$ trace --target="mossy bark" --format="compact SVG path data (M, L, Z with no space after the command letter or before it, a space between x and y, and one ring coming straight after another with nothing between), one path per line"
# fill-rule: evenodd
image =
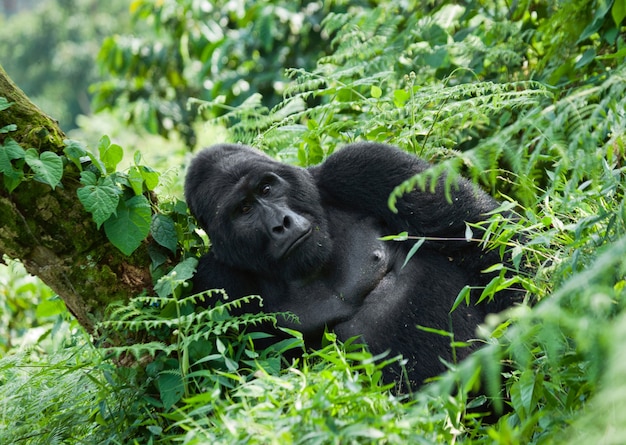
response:
M2 255L21 260L30 273L39 277L63 299L67 307L83 327L93 334L96 323L103 318L106 306L113 300L125 300L145 290L151 291L152 286L146 242L132 256L127 257L109 243L102 230L98 230L89 213L85 211L76 194L79 185L79 172L72 162L65 162L62 183L53 190L50 186L31 180L23 182L10 194L2 184L3 178L0 172L0 261ZM17 130L0 134L0 144L11 136L24 150L34 146L39 152L50 151L62 156L65 136L55 121L35 106L8 77L0 66L0 95L14 104L0 113L0 128L13 124L17 125Z

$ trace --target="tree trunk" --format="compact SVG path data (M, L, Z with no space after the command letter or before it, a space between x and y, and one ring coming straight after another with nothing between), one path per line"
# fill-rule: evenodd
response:
M3 185L4 175L0 172L0 261L3 255L21 260L30 273L39 277L61 298L80 324L93 334L96 322L103 320L104 310L109 302L116 300L126 300L153 286L149 268L150 263L146 241L129 257L110 244L102 230L98 230L91 216L84 208L77 196L80 175L77 167L63 157L64 164L61 183L53 189L49 185L33 180L24 181L11 192ZM34 146L40 153L49 151L64 157L64 134L56 122L36 107L8 77L5 71L0 66L0 95L14 104L0 113L0 151L6 149L2 146L8 138L13 138L24 150Z

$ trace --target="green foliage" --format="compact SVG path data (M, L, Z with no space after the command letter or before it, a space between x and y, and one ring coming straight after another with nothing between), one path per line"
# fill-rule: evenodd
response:
M117 172L116 168L123 157L123 150L119 145L111 143L108 137L104 136L98 145L99 159L91 154L76 141L66 141L65 155L80 169L80 181L83 186L77 192L79 200L92 215L99 228L103 224L108 240L126 255L131 255L149 234L152 218L152 206L144 193L152 191L158 184L158 175L149 168L139 165L140 157L135 158L136 164L127 173ZM83 158L91 161L84 171L82 163Z
M196 110L188 108L187 101L191 97L216 101L226 107L236 106L254 94L261 94L265 104L274 105L280 99L286 79L282 73L286 67L311 67L317 58L327 50L328 36L320 32L320 22L329 11L341 9L343 2L301 1L219 1L207 2L167 0L159 2L138 0L131 3L131 9L136 25L144 28L141 35L114 35L105 40L98 59L101 66L112 78L97 84L95 102L97 110L113 106L127 109L129 121L138 124L152 132L168 136L174 131L181 135L189 146L196 144L196 134L192 123L197 117Z
M617 339L612 337L612 331L620 320L619 314L624 310L626 303L626 294L624 290L626 267L626 238L622 233L622 238L604 248L587 268L564 282L551 296L532 312L519 319L517 325L507 333L513 358L516 362L518 369L508 381L514 413L508 416L506 428L503 420L499 424L501 434L514 426L514 433L520 443L534 443L547 438L559 439L568 424L581 412L585 412L586 404L602 384L622 386L613 380L601 379L607 369L606 364L610 349L615 347Z
M3 176L4 187L10 192L14 191L17 186L22 182L26 180L34 180L48 185L53 189L59 185L63 174L63 161L57 154L50 152L40 152L34 148L29 148L25 150L16 142L11 137L7 137L0 145L0 172ZM28 167L29 170L24 171L24 167ZM8 103L4 110L10 106Z
M0 443L129 443L134 440L140 443L163 438L166 430L171 439L182 431L178 423L188 415L196 416L186 398L204 395L203 410L210 410L222 403L228 393L261 372L276 375L280 368L280 354L291 348L301 348L302 340L295 337L284 341L265 351L255 352L252 341L265 335L253 332L256 324L276 322L273 314L251 314L235 317L228 313L259 297L230 301L221 293L220 303L207 310L196 309L196 303L218 297L212 292L187 297L187 282L193 274L197 261L190 258L177 266L157 283L155 297L139 296L127 304L115 304L110 307L111 317L99 326L100 332L136 338L134 345L116 347L93 347L86 335L80 333L65 337L66 341L42 360L35 351L21 350L0 359L0 396L4 402L0 407ZM47 315L43 310L38 316L43 320Z
M171 251L172 253L176 253L177 245L177 237L175 223L170 217L160 214L152 214L151 228L150 230L154 239L157 243Z
M141 155L137 152L134 157L134 163L126 172L116 171L125 154L122 147L111 142L109 136L102 136L97 147L99 156L95 155L80 143L66 139L62 157L50 151L40 151L34 148L23 149L13 138L7 136L0 145L0 172L6 192L13 193L22 182L33 180L47 184L53 189L61 185L66 165L71 170L70 175L75 175L74 167L80 174L80 187L77 191L77 197L87 211L91 213L98 228L102 226L109 241L123 253L130 256L150 234L151 228L159 233L154 236L158 244L176 254L179 237L185 239L186 247L191 249L190 239L195 239L196 245L201 243L200 237L193 235L193 225L188 218L186 208L173 205L171 215L158 214L158 207L148 199L159 184L160 174L147 166L141 165ZM168 259L163 253L153 249L151 254L155 271ZM1 111L8 109L11 105L4 99ZM176 231L176 222L182 227L180 231Z
M625 134L624 45L611 14L612 2L584 2L587 14L568 12L523 4L518 10L498 9L498 2L461 5L440 4L429 11L397 14L396 6L387 5L361 14L330 14L323 24L328 33L336 32L333 53L319 61L315 70L292 70L293 82L287 86L285 100L269 111L257 97L220 118L233 130L234 139L253 144L287 160L307 166L319 162L341 144L357 139L391 142L438 162L434 168L401 184L390 198L391 208L398 197L416 187L427 189L446 171L451 188L456 174L466 173L506 200L518 219L504 220L495 215L480 230L486 244L511 251L518 274L509 281L501 274L482 293L489 299L498 288L521 285L539 306L532 311L521 309L508 315L514 322L510 330L508 318L488 320L486 339L491 345L460 365L452 364L453 371L426 391L440 398L452 387L462 388L450 417L465 421L451 424L463 431L458 440L474 443L557 443L571 421L580 416L601 385L617 383L603 378L607 355L617 340L609 334L625 304L623 239L626 234L624 148ZM496 397L501 369L497 359L508 356L512 367L502 373L511 411L492 426L483 425L481 417L467 414L470 390L477 385L476 372L487 372L488 394ZM563 2L563 11L572 12L581 2ZM469 289L460 293L455 305L464 304ZM540 42L545 55L538 59L536 49ZM489 38L506 29L497 43ZM508 58L504 49L517 54Z
M120 200L117 207L115 214L109 217L104 223L104 229L108 239L120 250L126 255L130 256L139 246L143 240L147 237L150 231L151 217L152 212L148 199L142 195L138 195L125 200Z
M24 174L20 166L24 165L25 151L11 138L6 138L1 147L0 156L0 172L2 173L4 185L7 191L11 192L21 183L24 178ZM14 167L12 161L16 161L17 168Z
M444 5L428 14L416 5L403 6L386 4L372 10L359 13L329 14L322 24L329 34L335 33L333 53L319 60L316 68L310 72L300 68L288 71L294 80L285 90L286 100L268 114L259 101L251 101L225 115L222 120L233 130L235 139L261 146L275 152L286 148L288 157L305 165L317 163L338 144L358 138L381 141L393 141L419 154L427 155L432 148L453 150L463 146L472 147L480 136L551 97L550 91L540 84L522 79L509 73L520 63L520 56L513 60L490 48L497 39L488 36L497 28L510 27L498 41L511 52L521 44L516 34L520 25L506 21L503 13L479 6ZM454 55L441 60L429 60L432 51ZM468 27L475 22L485 34L468 32ZM306 107L314 100L321 102L318 106ZM215 102L209 102L206 107L218 106ZM476 38L485 40L478 46ZM429 27L438 31L429 33Z
M77 191L79 199L87 211L91 212L98 227L110 217L116 210L119 200L120 191L115 185L111 177L107 177L98 182L98 179L94 173L89 171L81 172L81 184L85 185Z
M604 335L607 339L610 346L606 352L607 357L605 377L599 391L589 404L583 415L574 420L573 426L567 431L567 435L561 443L569 443L575 442L586 443L599 443L615 445L622 443L626 435L624 414L626 414L624 404L626 400L625 395L624 378L626 377L623 358L625 345L620 341L611 341L611 339L620 339L624 338L626 322L622 313L611 325L605 329Z
M63 340L72 326L67 321L67 311L63 302L36 278L28 275L21 263L5 258L1 258L4 264L0 265L0 356L14 348L37 345L40 350L50 352L54 351Z
M15 444L87 443L110 444L133 443L149 443L160 435L159 416L147 410L154 410L152 398L147 394L152 388L146 382L146 375L137 368L116 366L102 357L102 351L90 344L85 335L72 337L76 344L49 354L43 362L29 352L19 352L0 359L0 395L4 403L0 408L0 442Z
M54 153L50 152L42 152L40 155L35 148L29 148L25 153L24 159L26 163L31 168L34 173L34 180L50 185L50 187L54 189L59 183L62 177L63 171L63 163L60 157Z
M559 2L545 2L535 19L522 8L517 14L527 14L523 21L534 23L538 31L533 34L530 43L534 53L531 60L536 63L536 74L543 80L551 84L564 84L590 80L597 76L602 76L620 64L626 54L624 50L624 35L621 31L624 3L618 0L596 0L590 1L577 0ZM619 52L615 53L610 48L618 48Z
M516 286L526 290L533 307L524 305L486 320L476 337L485 346L412 395L396 396L380 382L381 367L394 358L373 357L352 342L340 346L330 334L325 347L286 365L282 353L303 343L297 336L264 351L253 348L258 323L272 323L276 314L232 316L256 296L233 302L217 291L190 297L185 284L195 269L195 256L204 250L183 202L163 202L151 218L139 218L128 202L151 194L161 177L136 160L125 172L119 172L120 150L106 138L98 144L99 158L72 142L65 150L67 161L81 171L81 200L101 226L119 216L149 229L158 246L150 253L156 282L155 295L143 295L126 304L111 306L111 319L101 326L103 332L132 339L133 345L98 350L68 346L74 362L52 357L47 365L31 368L32 356L8 356L0 361L0 399L9 401L0 408L0 426L19 418L18 429L0 428L0 442L64 440L68 443L131 443L431 443L511 444L624 442L624 310L626 303L626 81L623 1L526 1L511 5L495 1L382 3L371 8L350 6L325 16L320 33L332 37L332 46L317 63L293 64L283 101L273 106L261 88L256 65L270 73L265 57L279 48L274 40L257 38L247 56L254 64L242 64L251 40L230 38L283 26L267 17L277 4L264 1L244 10L214 9L200 15L202 2L134 2L133 7L140 21L154 19L154 35L103 50L118 72L137 74L112 87L135 107L133 118L149 116L156 132L185 107L191 85L206 93L203 76L216 64L212 87L232 89L233 97L195 94L200 112L222 110L233 139L252 143L284 160L305 165L317 164L343 143L358 139L390 142L437 162L436 167L399 185L389 202L416 187L427 189L445 171L451 188L457 175L466 174L502 200L511 218L494 213L485 224L467 226L466 239L481 238L485 246L512 253L513 271L497 264L489 271L500 274L482 292L486 300L503 287ZM19 181L33 179L37 173L25 160L26 154L6 140L0 152L0 167L5 180L20 171ZM184 260L165 275L167 252L182 251ZM510 409L492 424L482 414L502 406ZM21 312L13 306L4 305L3 321ZM231 26L238 31L213 41L208 38ZM452 307L468 303L469 289L463 290ZM230 88L243 80L251 86L247 93ZM218 55L233 52L234 70ZM409 232L388 239L411 240ZM212 26L228 16L225 29ZM104 350L117 365L98 356ZM206 59L198 59L198 48L205 48ZM453 332L440 332L454 344ZM200 307L206 298L211 309Z
M437 423L447 419L441 400L421 394L418 401L412 402L405 398L392 395L378 383L383 365L358 345L350 343L343 346L338 345L333 335L328 334L326 347L303 359L297 368L291 367L279 377L266 372L258 374L257 378L239 385L226 401L215 406L210 415L206 415L207 395L199 394L187 400L186 411L177 425L186 433L178 437L190 444L211 443L223 444L342 443L419 443L423 444L448 443L454 441L455 433L437 428Z
M141 154L136 151L133 165L125 172L116 170L125 155L122 147L112 142L108 136L102 136L97 146L99 156L95 155L80 143L67 139L62 155L30 147L24 150L10 135L0 142L0 173L5 191L14 194L21 183L32 180L46 184L52 188L63 187L62 180L73 181L78 170L82 187L77 189L77 197L87 211L91 213L98 229L102 226L109 241L128 257L149 237L151 229L158 232L154 237L158 244L176 255L179 240L190 254L196 253L203 240L194 232L195 226L189 217L185 206L176 201L172 204L164 204L162 208L170 207L169 214L161 214L158 206L152 202L161 174L141 163ZM155 279L162 275L168 256L156 248L151 248L150 253ZM0 97L0 114L12 106L5 97ZM1 129L5 134L16 130L16 125L10 124Z
M250 314L234 317L229 313L259 297L247 297L229 302L223 292L210 292L185 297L188 281L194 273L197 260L190 258L179 264L168 274L160 279L155 287L156 297L139 296L129 304L112 305L110 319L101 325L102 330L115 333L132 333L138 338L148 339L128 346L107 348L108 352L118 357L131 355L137 359L145 361L149 357L150 363L145 367L145 371L158 395L150 399L149 405L161 412L161 429L165 429L168 424L177 431L184 412L194 417L198 396L202 399L201 411L212 410L221 403L222 396L249 380L258 372L276 374L280 368L280 353L295 347L301 347L302 341L296 338L279 343L261 352L255 352L252 341L265 337L265 334L253 332L256 325L276 322L275 314ZM218 297L210 309L197 309L197 303Z
M73 351L66 353L54 354L47 357L46 363L39 363L24 353L8 356L0 360L0 391L3 401L0 411L0 442L5 443L27 443L32 444L65 443L69 440L80 440L86 437L96 425L92 414L98 399L98 389L96 377L102 377L90 366L82 363L86 358L85 354L77 354ZM63 397L63 393L72 394L71 398Z
M128 29L129 20L125 19L128 6L125 0L114 0L104 3L97 0L49 0L36 2L38 6L4 19L0 28L0 58L3 67L13 79L17 80L22 90L42 109L59 121L62 128L66 131L76 127L76 116L91 113L89 85L99 79L95 57L105 36Z

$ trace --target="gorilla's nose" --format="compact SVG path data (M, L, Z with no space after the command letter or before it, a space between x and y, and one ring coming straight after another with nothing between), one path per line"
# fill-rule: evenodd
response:
M290 216L286 214L283 218L282 223L280 223L272 228L272 232L277 235L279 235L283 234L287 231L289 230L292 225L292 220Z
M285 213L273 224L271 229L272 235L276 239L285 237L289 238L294 237L298 237L310 230L311 224L308 219L294 212L290 211Z

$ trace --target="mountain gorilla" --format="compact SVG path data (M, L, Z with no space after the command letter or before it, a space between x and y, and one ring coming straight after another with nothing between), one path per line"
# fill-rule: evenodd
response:
M439 358L452 361L450 338L420 329L416 325L454 333L455 340L467 340L474 337L476 328L486 314L510 304L508 296L493 303L461 305L450 314L454 300L465 285L484 286L491 278L480 271L500 260L496 252L486 252L475 242L465 241L466 222L479 222L499 204L464 178L452 186L450 203L444 196L444 179L440 178L435 191L414 191L403 196L397 203L397 213L391 212L387 203L390 193L398 184L429 167L428 163L391 146L373 143L356 143L347 146L328 157L321 165L305 169L283 164L249 147L225 144L203 150L192 161L185 181L185 196L191 211L213 242L209 253L201 258L194 281L194 292L222 287L232 299L252 294L263 296L263 308L247 309L270 312L293 312L300 322L279 319L279 325L302 331L307 347L319 347L325 327L343 341L358 335L374 355L388 351L405 356L408 381L414 386L446 369ZM412 242L381 241L381 237L405 232L428 239L403 267ZM400 380L400 365L386 369L386 380Z

